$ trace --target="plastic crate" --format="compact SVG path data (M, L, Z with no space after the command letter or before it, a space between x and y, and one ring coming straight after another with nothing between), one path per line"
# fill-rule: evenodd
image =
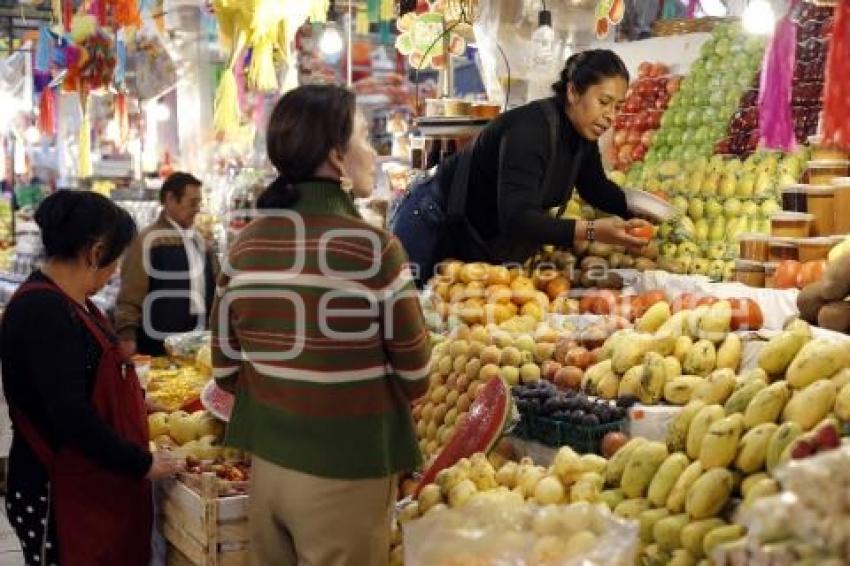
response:
M593 426L578 425L542 417L533 417L530 424L533 439L546 445L552 447L568 446L578 453L583 454L591 453L600 455L601 441L608 432L624 430L626 424L624 420Z

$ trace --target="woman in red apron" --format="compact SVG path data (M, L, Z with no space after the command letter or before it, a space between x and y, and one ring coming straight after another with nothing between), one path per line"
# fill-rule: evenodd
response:
M106 198L91 192L60 191L46 198L34 216L40 228L47 258L42 269L32 274L7 305L0 328L3 385L14 429L8 476L6 513L21 543L27 565L100 566L112 565L141 566L149 563L152 517L151 480L175 474L180 465L175 458L149 452L143 393L133 368L123 354L107 319L88 298L102 288L115 271L119 257L135 235L135 224L128 214Z

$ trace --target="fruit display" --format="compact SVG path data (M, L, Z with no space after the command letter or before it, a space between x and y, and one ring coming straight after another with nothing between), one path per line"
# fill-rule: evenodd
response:
M606 340L617 327L616 318L602 320L580 329L568 326L556 328L544 322L535 322L533 326L519 332L511 332L498 325L458 325L448 336L433 347L429 391L413 407L413 415L421 449L427 458L436 456L468 418L474 406L490 380L501 377L507 387L536 384L543 380L550 382L563 389L576 389L584 376L584 370L597 361L593 349ZM500 433L509 419L509 407L493 416L493 422ZM487 411L496 411L492 403L487 406Z
M836 257L824 270L821 278L804 286L797 299L797 306L802 318L811 323L827 329L850 334L850 303L846 300L850 295L850 252Z
M723 24L715 27L711 38L702 45L700 55L690 68L690 72L681 82L679 91L672 96L667 110L661 118L660 126L644 159L649 164L664 162L669 159L691 161L699 157L709 157L714 153L715 143L726 135L727 125L744 91L749 88L761 63L764 47L764 39L744 33L738 24Z
M762 77L758 73L750 86L742 95L738 107L729 123L726 137L719 140L715 145L715 153L722 155L734 155L744 159L757 150L759 139L759 85Z
M201 491L201 476L205 474L214 474L217 479L218 497L229 497L246 494L248 490L251 468L249 459L233 459L229 460L220 456L212 460L202 460L193 456L186 456L186 469L180 476L181 480L191 488Z
M795 126L795 134L798 142L803 143L811 136L817 133L819 116L823 106L823 95L826 61L832 34L833 7L821 6L806 2L802 2L797 5L794 18L797 28L797 39L794 74L792 85L792 110Z
M796 182L802 174L806 157L806 152L785 155L775 152L756 152L744 160L719 156L682 161L668 161L657 164L648 163L630 170L631 183L649 190L667 193L670 203L682 214L676 220L659 226L655 241L659 252L657 263L660 269L674 273L706 275L716 280L732 278L735 258L739 255L738 237L746 233L769 234L771 229L770 216L781 211L779 190Z
M682 78L677 75L670 75L667 66L661 63L643 62L638 69L638 78L632 82L626 95L623 110L615 117L613 142L614 160L614 168L624 171L634 162L639 162L643 160L656 132L660 126L662 116L671 98L678 90Z
M146 393L147 401L149 406L162 411L171 412L197 404L204 386L210 380L210 373L193 365L173 365L163 358L153 358L149 372Z
M206 411L201 410L191 413L177 411L169 413L163 412L156 412L148 415L149 438L158 449L168 449L187 456L191 456L203 460L212 460L223 454L224 449L221 443L224 431L224 424Z

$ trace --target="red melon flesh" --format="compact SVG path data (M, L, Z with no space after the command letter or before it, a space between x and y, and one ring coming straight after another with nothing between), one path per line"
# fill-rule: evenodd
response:
M461 459L479 452L487 453L496 443L503 433L506 423L510 417L512 400L510 391L506 383L499 377L492 377L482 388L478 396L471 406L466 419L457 428L448 442L428 469L424 473L416 492L417 496L422 487L433 482L439 472L452 466Z

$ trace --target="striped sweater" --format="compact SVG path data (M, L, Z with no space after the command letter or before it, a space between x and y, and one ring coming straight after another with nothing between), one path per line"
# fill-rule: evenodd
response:
M217 384L237 396L227 435L227 442L284 467L316 476L346 479L381 477L417 467L421 460L410 412L410 402L426 392L430 347L417 296L399 240L361 220L350 198L335 183L312 182L299 185L301 199L284 215L264 216L247 225L231 248L228 265L224 266L211 316L213 362Z

